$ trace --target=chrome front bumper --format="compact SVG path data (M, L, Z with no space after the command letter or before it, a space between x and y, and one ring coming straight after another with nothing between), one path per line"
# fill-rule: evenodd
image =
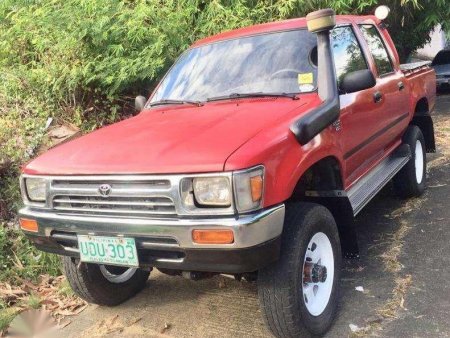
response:
M45 211L40 211L28 207L21 209L19 213L20 217L38 221L39 233L27 233L28 235L50 237L54 231L82 234L116 236L149 238L150 243L152 238L172 238L180 248L232 248L237 249L255 246L280 236L283 228L285 209L283 204L253 214L242 216L238 218L231 217L187 219L163 219L123 218L102 216L68 215ZM232 229L234 233L234 243L218 245L200 245L192 242L192 233L193 229L209 229L213 230L224 229ZM154 244L158 246L165 246L162 244Z
M178 219L151 219L77 215L68 215L45 211L40 211L27 207L19 211L20 218L32 219L38 222L39 229L37 233L24 231L28 238L41 250L58 254L79 257L77 235L82 234L105 236L118 236L135 238L138 250L139 260L142 267L146 266L191 271L204 271L234 273L239 273L256 271L278 259L285 213L285 206L282 204L256 213L235 218L229 217L218 218ZM192 233L193 229L232 229L234 234L234 243L218 245L202 245L192 242Z

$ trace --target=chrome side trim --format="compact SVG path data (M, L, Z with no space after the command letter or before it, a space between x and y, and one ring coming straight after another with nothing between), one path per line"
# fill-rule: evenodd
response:
M62 215L57 213L33 209L26 207L19 211L20 217L37 219L39 227L39 233L34 235L49 237L53 231L59 231L74 232L78 234L99 234L107 236L148 237L174 237L178 242L180 248L247 248L263 243L280 236L282 232L286 207L282 204L251 214L238 217L183 219L155 219L100 217L84 215ZM200 245L192 242L192 233L193 229L232 229L235 237L234 243L223 245ZM160 248L170 247L161 243Z

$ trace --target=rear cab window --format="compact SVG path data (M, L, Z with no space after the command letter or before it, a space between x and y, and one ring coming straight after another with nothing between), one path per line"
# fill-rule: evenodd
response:
M381 77L390 74L394 72L392 61L389 55L383 40L374 24L363 24L359 26L364 38L367 43L369 50L374 60L378 74Z

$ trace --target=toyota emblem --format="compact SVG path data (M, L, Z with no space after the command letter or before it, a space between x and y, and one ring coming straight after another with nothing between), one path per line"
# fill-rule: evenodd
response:
M98 190L100 194L104 197L108 197L110 195L112 188L109 184L102 184L99 188Z

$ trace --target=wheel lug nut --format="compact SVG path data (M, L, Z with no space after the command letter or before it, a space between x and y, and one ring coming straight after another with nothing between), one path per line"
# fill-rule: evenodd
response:
M326 281L327 275L327 269L325 266L308 262L307 261L304 265L303 278L303 282L306 283L322 283Z

